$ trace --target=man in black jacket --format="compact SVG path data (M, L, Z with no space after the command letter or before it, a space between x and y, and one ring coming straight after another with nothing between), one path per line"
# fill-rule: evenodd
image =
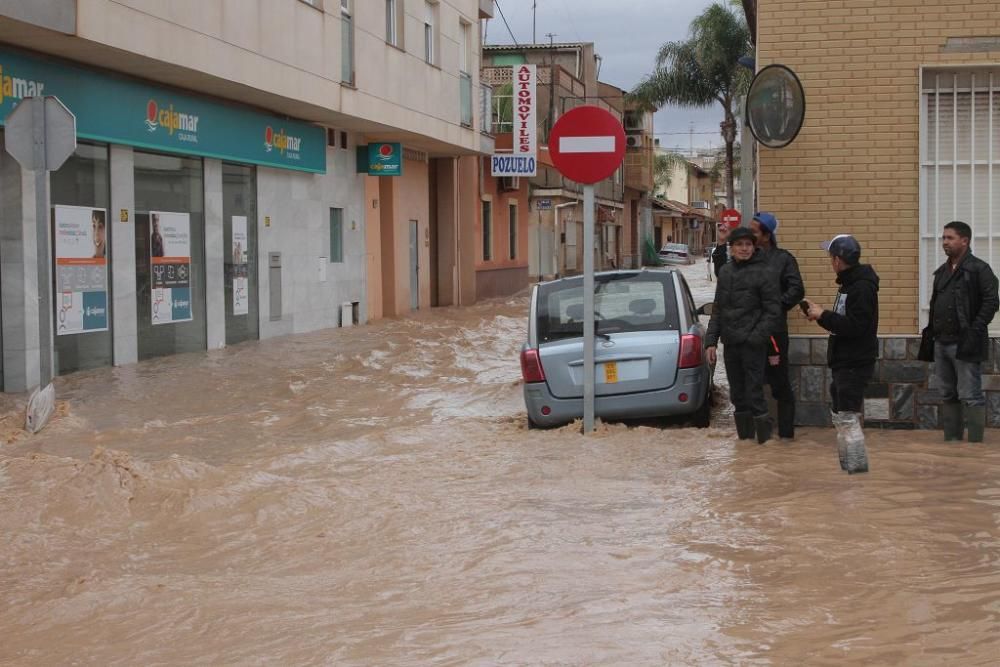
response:
M941 244L948 259L935 271L929 315L929 333L934 339L935 376L944 401L941 407L945 441L962 440L964 427L968 429L968 442L983 442L986 421L985 404L981 380L981 362L988 358L989 343L988 326L1000 306L998 295L998 280L988 264L970 252L971 228L965 222L954 221L945 225Z
M798 306L805 294L803 283L796 259L790 252L778 247L776 235L779 220L772 214L764 211L755 213L751 225L760 252L770 267L777 283L781 297L782 313L771 333L767 355L766 376L772 395L777 403L779 437L794 439L795 398L790 378L788 355L789 340L787 322L787 312Z
M831 310L825 310L807 299L806 317L830 332L828 347L828 363L833 377L830 389L832 404L832 420L837 432L840 466L850 474L868 472L868 461L861 421L865 387L873 376L878 355L878 300L879 278L870 265L860 264L861 246L851 235L839 235L822 245L830 254L832 268L837 275L837 282L840 286L834 306Z
M726 263L720 271L712 314L706 337L706 357L713 366L717 360L717 345L720 339L724 345L724 359L739 439L752 439L755 435L761 445L770 439L772 428L763 391L766 351L770 333L778 317L782 314L778 289L768 266L754 246L754 237L750 228L740 227L732 232L729 241L733 261Z

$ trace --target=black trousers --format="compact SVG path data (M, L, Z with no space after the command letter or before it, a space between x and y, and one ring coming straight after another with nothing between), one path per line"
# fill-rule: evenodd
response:
M745 343L740 344L725 344L724 349L724 359L726 372L730 387L730 399L734 406L734 412L749 412L756 416L766 415L768 411L763 389L765 375L766 353L764 346Z
M790 379L790 370L788 358L789 334L787 332L772 335L779 348L780 363L772 367L765 357L765 371L767 383L770 385L773 398L777 401L794 403L794 394ZM766 355L770 356L774 354L774 348L769 340Z
M830 388L832 407L833 412L862 412L865 388L873 376L875 367L874 363L862 366L846 368L832 369L833 378Z

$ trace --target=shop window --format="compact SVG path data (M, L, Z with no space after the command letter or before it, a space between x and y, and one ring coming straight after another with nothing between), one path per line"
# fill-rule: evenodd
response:
M51 201L54 215L52 232L54 292L53 299L54 314L53 325L55 358L53 372L59 374L112 365L113 343L111 328L111 237L113 230L110 214L109 158L107 145L81 143L67 161L50 176ZM59 239L71 241L67 245Z
M971 251L995 267L1000 258L1000 109L1000 69L980 68L965 70L927 68L922 71L920 121L920 326L926 325L934 270L946 260L939 241L945 224L954 220L966 222L973 230ZM994 319L990 332L995 335L1000 334L1000 319Z
M134 151L136 280L136 307L138 331L138 357L143 359L205 349L207 338L206 322L204 224L204 179L202 159Z
M329 261L332 263L339 263L343 262L343 208L330 208L330 250Z
M256 189L256 168L252 166L223 163L223 246L229 250L224 256L224 280L226 323L226 344L230 345L259 338L259 306Z
M483 201L483 261L487 262L493 259L493 202Z

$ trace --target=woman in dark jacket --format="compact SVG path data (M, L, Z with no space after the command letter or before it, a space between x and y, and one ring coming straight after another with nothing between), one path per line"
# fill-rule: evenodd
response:
M779 289L768 265L756 250L754 235L748 228L742 227L732 232L729 242L733 261L726 263L720 270L713 311L706 338L706 352L710 363L714 364L717 359L716 348L720 340L724 345L724 359L739 439L752 439L756 433L758 442L763 443L770 439L772 427L763 390L767 349L770 334L782 312Z

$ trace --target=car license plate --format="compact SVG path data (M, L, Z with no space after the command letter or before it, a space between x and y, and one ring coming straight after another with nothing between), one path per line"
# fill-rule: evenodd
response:
M603 365L605 380L606 383L618 383L618 368L616 362L605 362Z

